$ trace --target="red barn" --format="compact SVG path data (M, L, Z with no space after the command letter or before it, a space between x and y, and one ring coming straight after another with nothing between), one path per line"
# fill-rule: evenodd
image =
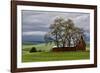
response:
M86 51L86 45L84 40L82 36L81 35L81 39L80 40L75 47L62 47L56 48L58 47L52 48L52 51L57 52L72 51L77 51L81 50L82 51Z

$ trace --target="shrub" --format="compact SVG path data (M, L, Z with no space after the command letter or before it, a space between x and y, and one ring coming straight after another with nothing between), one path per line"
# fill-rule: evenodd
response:
M38 50L38 52L42 52L42 50Z
M34 47L32 47L29 52L32 53L33 52L37 52L36 48Z

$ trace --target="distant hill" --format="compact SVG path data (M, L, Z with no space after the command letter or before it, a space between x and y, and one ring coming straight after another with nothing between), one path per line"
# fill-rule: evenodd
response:
M32 44L36 45L37 44L45 43L45 41L23 41L24 46L25 45L27 45L30 44L28 45Z
M23 36L22 39L23 43L26 43L24 42L29 43L37 44L40 43L45 43L44 36ZM84 38L86 43L89 43L90 41L90 35L86 35L85 38Z

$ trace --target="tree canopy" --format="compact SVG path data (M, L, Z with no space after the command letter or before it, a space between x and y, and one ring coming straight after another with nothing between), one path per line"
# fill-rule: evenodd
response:
M56 17L58 18L54 19L54 22L50 25L49 29L51 30L47 33L46 33L44 38L47 43L52 42L50 43L54 42L57 47L69 47L76 46L76 45L79 41L82 35L83 37L84 33L84 30L82 28L76 27L73 21L74 20L69 19L65 20L65 19L61 17Z

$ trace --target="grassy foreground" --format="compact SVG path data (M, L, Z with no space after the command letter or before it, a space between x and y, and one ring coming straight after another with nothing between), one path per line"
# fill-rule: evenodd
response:
M89 59L90 58L90 54L89 51L82 52L82 51L68 52L50 52L51 48L52 48L53 44L49 45L41 44L37 45L23 45L22 56L22 62L33 62L48 61L54 61L69 60L74 60ZM37 52L29 53L29 51L32 47L36 47L38 51L39 50L42 50L44 52ZM89 47L87 47L87 50L89 50Z

